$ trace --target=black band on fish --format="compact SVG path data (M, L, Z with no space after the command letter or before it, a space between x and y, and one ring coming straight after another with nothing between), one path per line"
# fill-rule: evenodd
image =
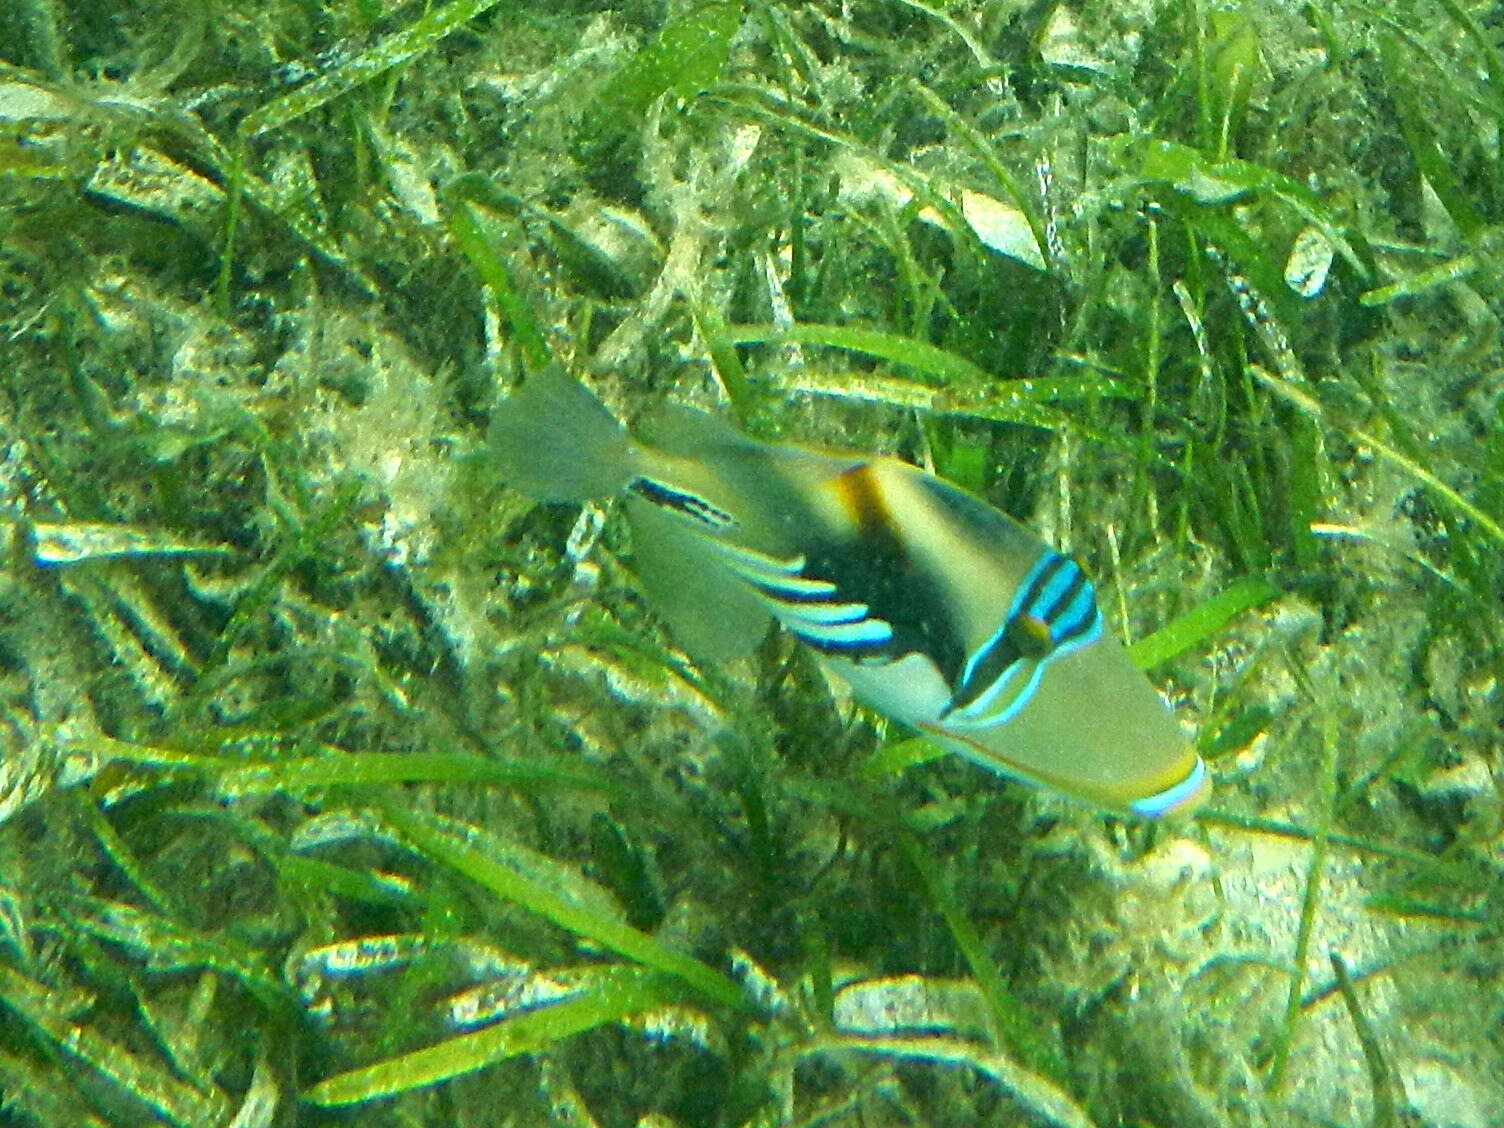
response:
M688 518L709 531L717 533L736 526L737 522L731 514L698 495L666 484L654 479L638 476L628 486L629 490L650 503Z

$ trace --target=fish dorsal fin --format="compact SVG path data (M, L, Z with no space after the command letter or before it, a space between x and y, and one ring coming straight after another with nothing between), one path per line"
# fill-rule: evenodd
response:
M726 568L713 543L678 517L642 497L629 495L626 504L633 531L633 567L645 597L670 629L676 642L697 658L718 663L750 654L765 637L772 616L746 584Z
M699 457L711 451L729 448L759 447L755 441L736 429L723 417L676 403L663 403L650 414L639 429L643 438L652 446L666 454L681 457Z

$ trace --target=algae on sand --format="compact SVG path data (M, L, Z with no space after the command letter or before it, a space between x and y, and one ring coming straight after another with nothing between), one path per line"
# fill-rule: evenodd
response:
M1457 3L1028 5L1011 0L599 3L125 4L112 0L22 0L0 8L0 1048L6 1116L24 1125L313 1123L340 1104L372 1123L1277 1125L1493 1125L1504 1102L1500 629L1504 451L1496 242L1504 204L1499 51L1484 9ZM615 516L532 507L494 482L482 447L489 405L521 374L558 360L632 418L668 397L737 414L753 432L924 460L1039 528L1090 567L1109 613L1143 645L1214 765L1214 808L1189 827L1126 826L934 756L840 698L783 638L730 669L696 667L640 606Z

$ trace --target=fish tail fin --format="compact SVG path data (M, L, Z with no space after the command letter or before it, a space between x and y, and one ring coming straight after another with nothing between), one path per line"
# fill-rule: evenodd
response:
M502 481L536 500L548 502L576 502L612 496L622 491L636 474L637 455L626 429L589 389L555 365L535 374L492 410L487 440Z

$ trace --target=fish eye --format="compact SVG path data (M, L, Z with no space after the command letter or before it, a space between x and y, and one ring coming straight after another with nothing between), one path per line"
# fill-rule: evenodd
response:
M1049 653L1054 644L1049 625L1036 616L1021 615L1014 618L1007 626L1007 638L1021 657L1029 659L1041 659Z

